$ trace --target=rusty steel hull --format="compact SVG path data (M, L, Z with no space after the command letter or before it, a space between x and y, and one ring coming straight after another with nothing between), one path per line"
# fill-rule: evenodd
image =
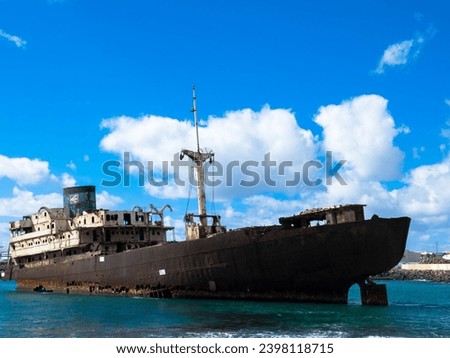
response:
M353 284L362 282L369 277L386 271L395 266L402 258L405 248L410 219L405 217L388 219L379 218L357 222L306 228L296 228L284 229L279 226L247 228L231 231L208 238L189 241L169 243L107 255L86 254L67 258L60 261L47 260L29 267L9 266L4 279L16 280L20 289L32 289L40 285L55 292L107 294L138 295L156 297L194 297L273 300L288 300L343 303L347 302L347 292Z

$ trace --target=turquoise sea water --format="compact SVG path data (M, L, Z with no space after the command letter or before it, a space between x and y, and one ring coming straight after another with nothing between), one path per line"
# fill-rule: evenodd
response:
M390 305L386 307L368 307L360 305L359 290L355 285L350 292L350 304L344 305L199 300L164 300L141 298L89 296L46 293L16 292L14 282L0 282L0 337L119 337L123 338L160 337L366 337L450 337L450 284L423 282L387 281Z

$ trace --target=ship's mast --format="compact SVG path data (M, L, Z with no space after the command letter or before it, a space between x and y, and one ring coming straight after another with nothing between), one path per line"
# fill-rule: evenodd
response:
M194 114L194 118L196 133L197 151L182 149L181 156L187 156L194 162L197 180L198 209L199 212L200 226L207 226L206 198L205 191L204 176L203 163L208 160L212 160L214 156L214 152L208 152L200 149L199 139L198 122L197 114L196 101L195 87L194 85L192 90L193 98L193 106L192 111Z
M199 137L198 124L197 112L196 105L196 99L195 86L193 86L192 91L193 103L193 107L191 111L193 112L194 117L194 121L196 132L197 150L198 153L200 153Z

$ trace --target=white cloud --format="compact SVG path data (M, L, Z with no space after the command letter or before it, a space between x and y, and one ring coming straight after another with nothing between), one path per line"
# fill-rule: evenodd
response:
M77 167L75 163L71 160L70 161L67 165L66 163L66 167L74 171L78 168Z
M418 56L424 44L428 39L432 38L437 31L432 25L429 25L427 29L424 33L418 33L414 38L389 45L385 50L379 62L377 67L374 72L378 74L384 73L386 67L389 66L393 67L394 66L405 65L412 59Z
M409 58L410 52L415 40L406 40L401 42L393 44L387 47L387 48L384 52L382 57L379 62L378 66L375 72L380 74L384 72L385 66L395 66L399 65L406 64Z
M9 41L13 42L16 46L20 48L24 48L26 44L26 41L17 36L7 33L1 29L0 30L0 37L2 37Z
M238 207L234 207L227 202L223 211L222 220L222 224L227 226L230 229L241 227L278 224L278 218L284 216L289 216L298 213L307 208L308 203L295 199L278 199L268 195L255 195L244 198Z
M74 177L67 173L63 173L61 177L61 183L63 187L72 187L76 185L76 180Z
M6 177L17 182L19 185L30 184L35 184L49 178L50 174L48 162L37 159L31 159L23 157L21 158L10 158L0 154L0 177Z
M293 168L298 168L305 162L316 158L317 145L316 140L311 131L300 128L293 113L285 109L271 109L266 105L259 113L248 109L227 112L224 117L209 117L205 127L199 127L201 147L214 148L216 164L222 168L222 175L214 178L223 181L216 191L217 196L241 195L243 191L256 193L269 186L264 182L264 171L261 162L265 159L264 155L270 152L270 159L278 164L284 161L292 161ZM103 150L119 154L123 158L123 152L129 152L134 160L139 160L148 172L147 162L152 160L156 172L161 170L163 161L171 161L178 156L178 152L183 148L196 148L195 130L191 122L156 116L144 116L140 118L120 117L102 121L102 128L110 129L110 133L103 138L100 145ZM185 188L165 187L146 187L149 192L168 198L185 197L187 192ZM259 184L251 187L241 187L241 180L253 180L239 169L247 161L254 161L256 166L252 168L260 178ZM184 181L188 182L187 169L185 166L182 171ZM277 186L269 189L287 191L286 187ZM274 181L277 168L272 168ZM173 167L169 166L169 174L173 175ZM186 157L183 164L190 165ZM176 185L172 181L169 185ZM232 167L232 162L237 165Z
M86 162L88 162L90 159L89 155L85 154L83 157L83 160Z
M445 102L446 104L450 106L450 99L446 99Z
M105 136L101 141L100 145L103 150L119 154L122 158L124 152L130 152L137 159L144 163L148 161L153 161L160 166L162 161L167 160L172 160L174 154L180 151L183 145L186 145L189 135L193 133L191 123L179 121L175 119L150 115L136 119L125 116L103 120L101 124L101 128L110 130L110 133Z
M428 218L437 219L443 215L448 219L450 210L450 186L447 184L450 183L450 157L446 157L441 163L420 166L414 169L406 176L405 180L406 186L400 189L395 190L392 192L398 202L400 210L408 215L413 216L418 222L425 222Z
M323 145L326 151L332 151L334 156L348 161L345 165L349 175L357 175L359 179L376 180L386 180L395 179L400 176L402 163L404 155L399 148L393 145L393 140L399 131L395 127L394 121L387 109L387 100L377 95L363 95L338 104L321 107L315 118L315 122L323 127Z
M289 216L298 213L304 209L306 209L305 204L298 200L281 200L265 195L254 195L243 200L243 204L248 208L245 217L249 225L262 225L256 221L255 218L262 219L262 223L269 225L274 223L278 223L278 218L284 216Z
M189 195L189 184L184 185L186 186L176 185L167 185L159 186L151 185L148 183L144 183L145 189L151 196L156 197L162 199L168 199L187 198ZM191 188L192 197L196 197L196 188Z
M37 195L30 191L22 190L17 187L14 187L13 192L13 196L8 198L0 198L0 216L11 217L20 217L27 214L31 214L38 211L42 206L51 207L62 207L63 200L62 195L55 193Z
M75 186L76 182L75 178L68 173L64 173L59 177L49 171L49 164L47 161L43 161L39 159L30 159L25 157L17 158L10 158L0 154L0 178L4 177L14 181L21 186L30 184L35 185L50 180L65 187ZM73 170L77 169L75 165L71 160L66 166Z
M103 208L108 209L112 209L116 208L118 204L122 203L123 201L120 197L116 196L113 195L104 190L96 194L96 205L98 209Z

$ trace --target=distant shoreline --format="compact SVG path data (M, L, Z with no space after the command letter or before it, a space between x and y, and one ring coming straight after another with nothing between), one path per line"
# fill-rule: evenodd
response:
M395 268L380 275L372 277L372 279L377 280L392 280L405 281L424 280L433 282L450 283L450 271L443 271L421 270L407 270Z

